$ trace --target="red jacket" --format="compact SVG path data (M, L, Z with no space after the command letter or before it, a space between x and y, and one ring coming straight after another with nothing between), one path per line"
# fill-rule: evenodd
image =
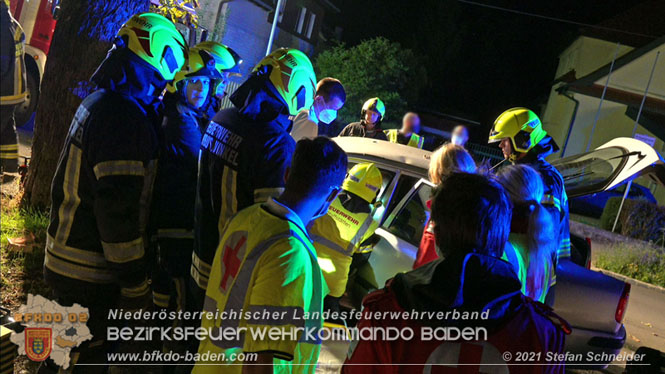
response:
M569 328L567 323L554 314L549 307L523 296L520 292L520 284L507 262L488 256L469 254L462 260L437 261L392 279L384 289L376 291L366 297L363 303L365 312L404 311L456 311L491 310L487 320L454 320L372 319L364 318L359 321L358 328L395 327L399 329L411 328L415 333L414 338L409 340L383 341L379 340L354 342L341 373L347 374L362 373L476 373L480 370L501 373L564 373L564 362L547 360L554 353L562 353L564 346L565 331ZM444 327L485 327L488 332L488 340L472 341L423 339L423 330ZM515 365L538 357L543 365ZM452 287L456 278L458 287ZM481 367L482 363L495 365Z
M421 266L439 258L439 256L436 250L436 244L434 235L433 230L433 223L430 221L428 221L425 227L418 250L416 259L413 265L413 270ZM427 200L427 206L431 211L431 200Z

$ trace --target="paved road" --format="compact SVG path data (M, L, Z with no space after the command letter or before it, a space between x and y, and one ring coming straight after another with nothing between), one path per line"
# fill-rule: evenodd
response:
M633 350L643 346L654 348L659 350L665 352L665 290L646 286L641 282L631 282L631 290L628 307L624 321L627 333L626 347ZM594 241L592 247L593 253L598 253L609 249L611 245Z
M645 346L657 349L661 351L665 351L665 291L652 289L636 283L632 283L632 285L628 308L624 322L628 336L625 344L630 348L634 350L641 346Z

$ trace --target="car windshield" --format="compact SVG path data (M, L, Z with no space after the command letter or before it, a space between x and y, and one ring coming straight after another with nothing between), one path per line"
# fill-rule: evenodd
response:
M624 148L618 147L609 147L578 155L569 157L553 162L553 166L555 166L563 176L565 188L569 197L573 197L601 191L605 189L614 179L621 170L625 164L629 154Z

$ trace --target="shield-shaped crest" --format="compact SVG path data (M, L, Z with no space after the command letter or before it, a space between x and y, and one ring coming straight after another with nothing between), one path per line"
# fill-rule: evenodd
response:
M52 328L25 328L24 333L26 356L33 361L43 361L50 356L52 346Z

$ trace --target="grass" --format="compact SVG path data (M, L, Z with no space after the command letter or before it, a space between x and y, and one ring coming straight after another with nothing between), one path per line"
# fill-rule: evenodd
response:
M655 285L665 287L665 253L656 249L650 248L639 248L618 244L609 250L596 253L594 264L596 267L604 269Z
M0 286L2 290L0 303L11 310L16 310L26 299L28 294L40 294L48 298L52 298L52 293L43 280L42 270L44 255L44 247L47 227L49 221L47 212L31 209L20 209L18 204L19 196L12 197L2 194L1 200L0 223L1 230L0 247ZM8 239L30 236L31 233L35 237L34 244L30 252L19 249L9 249Z

